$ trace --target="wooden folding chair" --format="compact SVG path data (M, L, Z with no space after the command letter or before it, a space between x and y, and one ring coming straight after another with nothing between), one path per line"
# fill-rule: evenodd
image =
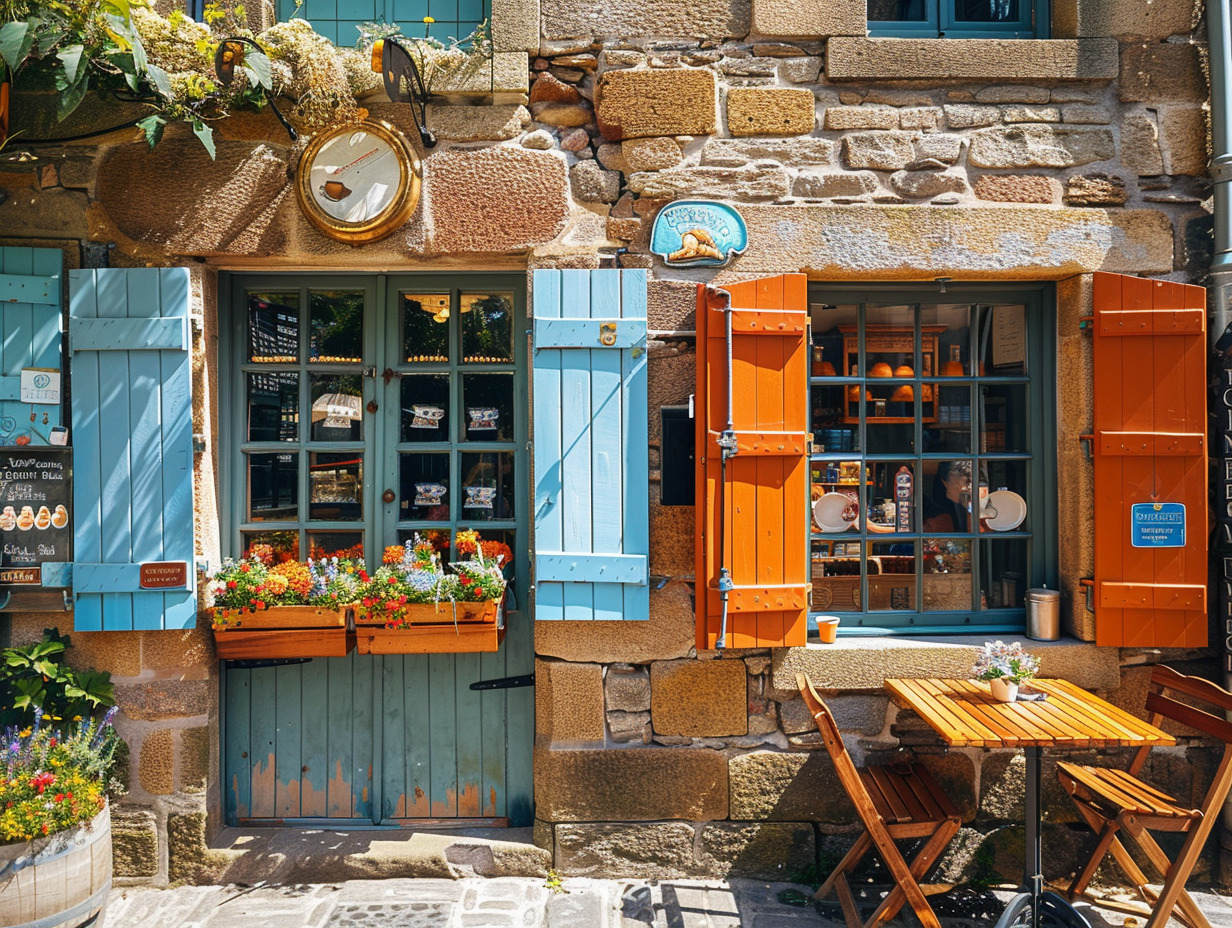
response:
M1221 810L1232 783L1232 726L1223 715L1232 710L1232 694L1207 680L1183 675L1160 665L1152 673L1146 704L1153 726L1166 718L1190 726L1226 743L1222 759L1201 807L1195 810L1138 778L1151 747L1137 750L1127 771L1059 762L1057 771L1061 784L1073 798L1081 815L1099 837L1090 861L1079 871L1069 889L1071 896L1082 895L1100 862L1109 851L1149 906L1153 906L1146 928L1163 928L1171 915L1192 928L1212 928L1185 890L1186 881ZM1163 878L1163 888L1156 894L1144 873L1122 843L1120 835L1128 837ZM1175 861L1170 862L1149 830L1186 834ZM1140 906L1085 896L1096 905L1141 916L1147 914ZM1167 692L1210 705L1211 711L1179 701Z
M836 891L848 928L874 928L890 920L908 902L925 928L940 928L940 923L919 883L960 827L960 815L923 765L877 766L857 770L847 751L834 718L805 675L797 674L797 685L820 732L839 778L866 829L814 896L820 900ZM863 923L847 876L874 845L896 883L868 920ZM927 839L908 865L894 842L898 839Z

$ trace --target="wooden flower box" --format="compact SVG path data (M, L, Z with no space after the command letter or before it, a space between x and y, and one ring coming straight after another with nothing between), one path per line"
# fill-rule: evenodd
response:
M330 657L340 657L349 654L356 644L354 628L349 622L346 609L328 609L311 606L276 606L253 613L248 611L235 618L236 624L214 630L218 658L227 660Z
M433 604L409 604L406 618L412 625L406 628L388 629L381 624L356 621L357 653L365 654L496 652L505 634L505 625L500 621L502 601L457 603L457 623L453 619L453 603Z
M448 623L452 629L453 623L484 623L495 624L497 620L499 601L492 601L455 603L447 601L439 603L409 603L402 607L404 620L413 625L436 625ZM368 617L362 618L357 616L355 625L369 627L384 627L384 621Z

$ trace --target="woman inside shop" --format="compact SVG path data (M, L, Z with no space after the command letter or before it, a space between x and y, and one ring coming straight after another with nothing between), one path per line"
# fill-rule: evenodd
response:
M969 509L971 484L970 467L967 462L953 461L941 461L938 466L934 476L931 493L924 500L924 530L931 532L967 532L969 528Z

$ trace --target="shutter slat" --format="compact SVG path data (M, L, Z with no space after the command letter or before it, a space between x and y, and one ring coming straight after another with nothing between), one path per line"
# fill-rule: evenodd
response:
M615 620L648 618L648 480L645 369L645 272L613 270L579 271L535 271L534 289L535 567L535 620ZM603 345L599 340L604 324L616 335L616 345Z
M181 351L189 348L188 317L174 318L94 319L74 319L70 328L70 345L72 351L123 350L127 351L150 350L154 351L169 350ZM157 269L134 269L134 271L151 271L157 274ZM143 299L139 293L133 293L134 299Z
M0 273L0 303L13 303L38 304L59 307L60 301L60 278L58 273L52 276L40 276L11 273Z
M1094 274L1094 390L1096 643L1105 646L1146 647L1200 647L1206 645L1207 513L1205 292L1202 287L1103 273ZM1133 547L1130 507L1147 502L1173 502L1185 505L1186 519L1184 547Z
M715 585L724 561L736 587L729 595L726 647L803 646L807 637L808 560L807 483L807 283L803 275L783 275L729 286L733 333L731 375L734 384L732 418L738 452L727 462L726 493L722 490L719 436L727 426L727 357L725 308L728 300L699 286L697 317L699 359L697 394L699 483L697 514L697 648L714 649L721 629L722 602ZM724 557L720 558L718 531L721 510L725 533Z
M74 492L76 627L82 630L130 630L190 627L196 619L191 456L191 364L187 341L173 339L151 351L148 332L188 332L189 278L186 269L165 269L115 269L73 272L70 332L107 331L135 339L130 346L114 339L75 339L73 407L76 464ZM140 564L171 561L187 563L188 585L184 590L154 591L139 588Z

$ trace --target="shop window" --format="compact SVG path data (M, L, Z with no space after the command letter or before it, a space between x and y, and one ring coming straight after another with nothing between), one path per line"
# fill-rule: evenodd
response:
M1048 22L1048 0L868 0L868 33L874 37L1016 38L1047 38L1050 32Z
M359 27L367 23L398 23L403 35L416 38L427 37L448 43L450 39L464 40L490 17L489 0L301 0L277 0L277 16L281 22L297 15L311 22L316 32L341 47L354 46L359 40Z
M843 614L843 630L868 633L910 627L923 631L1011 631L1022 628L1026 588L1055 583L1053 447L1053 329L1043 290L965 292L952 285L948 294L810 292L811 355L810 378L810 526L811 609L815 614Z

